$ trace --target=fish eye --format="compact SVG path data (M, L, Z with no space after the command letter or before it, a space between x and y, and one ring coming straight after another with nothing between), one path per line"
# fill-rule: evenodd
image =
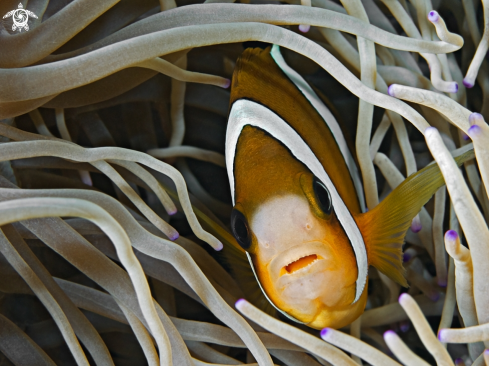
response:
M246 218L239 210L233 208L231 215L231 228L234 236L238 243L243 249L248 250L251 245L251 235Z
M317 217L325 220L329 220L334 209L331 196L329 191L323 182L318 178L312 174L308 173L300 173L299 178L299 182L303 192L309 203L312 211Z
M313 188L319 208L327 215L331 214L333 206L332 205L332 200L329 191L323 183L316 177L315 177L313 181Z

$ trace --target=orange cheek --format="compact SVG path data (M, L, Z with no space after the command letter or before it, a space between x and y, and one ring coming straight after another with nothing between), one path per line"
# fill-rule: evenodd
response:
M326 259L316 255L308 255L282 268L279 279L272 278L269 268L269 264L258 260L259 256L254 257L255 269L262 285L268 296L276 306L302 321L307 323L313 320L314 316L324 308L346 307L351 304L355 295L355 285L357 271L355 262L349 263L341 255L342 251L330 251L330 255Z
M258 252L257 255L252 255L252 257L256 273L263 289L264 289L270 299L277 305L279 304L275 301L279 299L278 294L275 286L271 278L268 268L270 261L266 262L261 261Z
M327 327L338 329L350 324L364 312L368 296L367 284L364 291L357 302L353 304L349 301L349 305L333 307L327 307L324 305L318 307L319 311L313 320L308 323L307 325L313 328L320 329ZM355 295L354 293L355 289L353 288L351 299L353 299Z
M352 303L355 294L354 292L355 286L351 286L356 282L356 268L339 265L335 270L329 271L325 277L325 284L317 284L320 286L324 286L324 290L320 299L323 305L329 308L346 306Z
M289 263L285 262L278 275L272 275L272 268L270 264L275 256L271 256L268 249L258 243L253 258L257 274L261 284L267 295L276 306L302 322L314 324L339 324L363 312L364 304L352 304L355 296L355 284L357 277L356 261L350 244L336 219L332 219L324 230L329 234L321 236L327 240L322 240L317 244L323 247L324 251L320 249L313 254L304 251L304 256L298 255L298 259ZM278 256L284 250L290 249L290 245L285 244L279 248L275 248ZM310 244L306 242L300 245L300 250L304 250Z

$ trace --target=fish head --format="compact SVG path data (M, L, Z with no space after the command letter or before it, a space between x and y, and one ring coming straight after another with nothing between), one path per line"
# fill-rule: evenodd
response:
M273 305L293 318L314 328L331 327L338 328L350 323L363 312L367 297L365 288L361 297L355 302L356 283L358 272L354 252L348 238L336 216L330 195L325 185L311 173L302 171L294 175L288 190L272 196L258 205L250 205L244 200L236 203L232 215L232 229L236 239L248 253L262 289Z

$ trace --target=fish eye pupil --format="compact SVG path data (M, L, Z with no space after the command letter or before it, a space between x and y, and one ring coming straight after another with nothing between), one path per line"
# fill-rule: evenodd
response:
M239 220L237 220L235 224L235 229L237 237L241 239L244 239L248 237L248 231L246 226L243 221Z
M316 198L319 206L323 212L329 215L332 211L332 203L330 194L328 190L324 184L317 178L315 178L313 182L313 187Z
M251 242L251 236L248 227L246 218L239 210L233 209L231 216L231 228L234 236L238 243L242 248L246 250L250 248Z

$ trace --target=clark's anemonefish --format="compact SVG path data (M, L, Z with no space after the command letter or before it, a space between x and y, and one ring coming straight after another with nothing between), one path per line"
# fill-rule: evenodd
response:
M236 240L246 254L258 282L265 296L274 307L291 319L315 328L331 327L340 328L352 322L364 311L367 299L368 266L373 266L401 285L407 287L402 261L402 246L406 232L412 220L421 208L444 182L436 164L431 165L408 178L374 209L364 213L362 184L354 160L339 126L333 115L307 82L285 62L277 45L267 49L247 49L238 60L232 81L230 108L225 147L227 169L234 207L231 216L231 229ZM459 163L470 158L469 153L457 159Z

